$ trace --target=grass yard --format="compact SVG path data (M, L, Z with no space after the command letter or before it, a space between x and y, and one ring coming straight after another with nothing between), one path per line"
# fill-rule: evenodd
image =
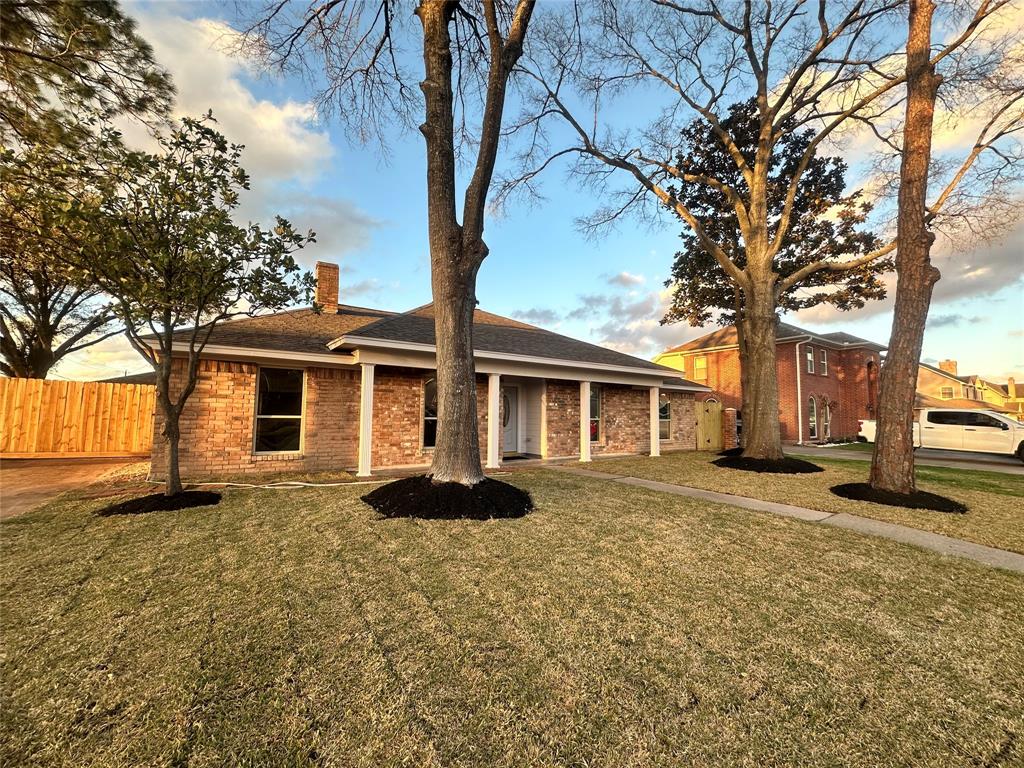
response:
M1011 765L1024 760L1024 577L871 537L540 469L509 477L533 493L539 510L523 519L486 522L381 521L357 498L362 489L230 490L215 508L102 519L92 513L109 500L67 498L1 525L0 594L2 609L0 764L54 766L190 765L454 766Z
M917 473L919 488L967 503L970 511L964 515L898 508L840 498L830 492L830 487L842 483L867 481L869 465L862 461L803 456L798 457L823 467L826 472L802 475L761 474L712 466L713 454L697 452L679 452L657 457L630 457L602 459L583 466L599 471L683 485L831 512L844 512L926 530L1024 554L1024 477L1005 473L918 466Z

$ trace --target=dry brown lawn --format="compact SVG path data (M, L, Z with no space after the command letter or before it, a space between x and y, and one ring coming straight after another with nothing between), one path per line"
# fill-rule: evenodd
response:
M993 472L929 467L917 467L919 488L962 501L970 508L965 515L906 509L840 498L829 491L830 487L842 483L867 481L868 466L866 462L805 456L799 457L825 468L825 472L802 475L761 474L717 467L711 464L716 455L700 452L677 452L658 457L632 457L601 459L584 466L597 471L626 475L831 512L844 512L917 528L998 548L1024 553L1024 476Z
M362 488L227 491L220 506L120 518L94 515L107 500L68 497L1 525L0 764L52 766L515 766L1012 765L1024 761L1024 577L869 537L596 480L537 470L509 477L534 495L538 511L523 519L490 522L381 520L357 498Z

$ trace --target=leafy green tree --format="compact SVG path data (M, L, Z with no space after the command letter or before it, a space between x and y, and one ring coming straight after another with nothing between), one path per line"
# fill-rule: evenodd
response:
M68 145L90 132L90 120L104 120L121 113L156 118L167 112L173 92L169 76L155 63L150 46L137 34L135 22L123 12L116 0L22 0L0 3L0 101L0 137L5 145L45 142Z
M778 310L792 312L828 303L843 311L861 307L869 300L885 297L885 287L878 277L894 267L891 258L880 258L843 272L822 269L810 272L798 282L786 284L787 278L813 264L860 259L879 248L879 239L871 232L861 228L872 208L856 193L844 195L846 164L839 158L814 155L800 178L793 201L788 233L772 265L785 287L777 297ZM744 403L748 394L747 375L749 364L743 319L745 300L741 287L729 279L716 257L705 248L689 223L681 235L685 248L676 254L667 286L673 289L671 304L662 323L685 321L696 327L713 322L736 325ZM748 265L736 209L721 188L709 185L679 184L668 186L673 212L680 203L695 217L706 236L718 244L732 262L744 270ZM718 179L746 198L750 192L737 164L705 120L693 120L682 132L682 148L675 161L684 174ZM771 154L766 190L768 220L777 223L785 208L787 190L802 158L814 138L814 132L785 124ZM759 124L756 98L733 104L720 124L752 166L757 149Z
M102 296L96 289L77 284L67 267L68 255L77 252L88 239L103 239L103 233L97 226L95 200L91 207L92 216L67 217L59 199L70 189L82 187L87 174L81 165L68 163L39 145L20 152L0 150L0 278L0 372L10 377L45 378L53 366L63 358L120 332Z
M73 263L80 281L107 294L132 346L152 365L157 374L156 389L163 436L167 444L166 495L182 491L178 461L180 416L197 382L200 357L216 326L228 318L277 310L312 295L313 278L301 270L292 255L314 239L312 231L302 236L281 216L270 229L253 223L241 227L233 218L241 190L249 189L249 177L240 165L242 146L230 143L213 126L212 114L200 119L185 118L173 131L160 137L159 153L119 151L108 159L97 190L101 198L100 208L108 238L83 250ZM81 197L71 200L71 214L83 209Z
M878 249L879 241L873 232L861 229L872 207L857 192L844 196L846 165L842 158L814 155L800 179L792 208L789 239L783 243L773 265L783 279L806 266L827 258L838 262L862 256ZM688 224L681 235L685 248L676 254L668 286L674 289L672 303L663 322L685 321L697 327L714 321L724 325L734 324L742 313L742 295L738 296L717 260L703 246ZM785 313L825 304L844 310L862 307L867 300L885 298L885 288L878 276L893 268L892 259L879 259L847 272L816 271L779 293L778 308ZM742 269L747 265L736 209L721 191L707 185L670 185L670 194L692 212L703 228ZM683 131L683 150L677 156L677 165L688 173L717 178L744 194L746 183L732 158L704 120L694 120ZM785 126L772 154L767 189L769 219L777 221L785 204L787 188L799 162L813 138L812 131L795 131ZM756 99L732 105L721 126L733 136L739 150L751 161L756 151L758 124Z

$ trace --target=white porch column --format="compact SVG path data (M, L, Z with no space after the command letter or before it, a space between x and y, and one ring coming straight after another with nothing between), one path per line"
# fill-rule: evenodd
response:
M589 381L580 381L580 462L587 462L591 461L590 425L590 405L591 385Z
M657 387L650 387L650 456L655 457L660 456L660 389Z
M487 435L486 468L495 469L500 466L501 451L500 447L501 429L500 406L500 374L490 373L488 377L487 410Z
M373 400L374 378L374 363L361 363L361 378L360 401L358 447L358 463L357 476L366 477L371 475L372 440L373 432Z

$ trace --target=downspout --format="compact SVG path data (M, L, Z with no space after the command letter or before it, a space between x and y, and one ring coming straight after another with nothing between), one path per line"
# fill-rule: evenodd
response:
M809 336L800 341L795 344L796 382L798 429L798 436L797 445L803 445L803 436L802 407L803 403L801 381L801 367L800 348L801 344L811 340Z

